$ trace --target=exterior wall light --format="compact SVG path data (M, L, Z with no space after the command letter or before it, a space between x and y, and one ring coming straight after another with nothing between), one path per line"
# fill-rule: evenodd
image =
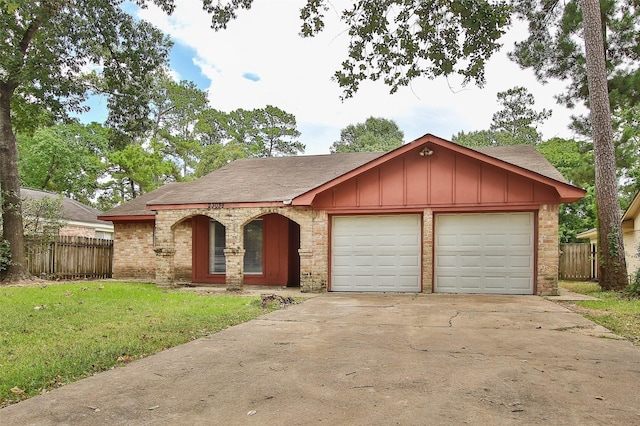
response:
M419 151L419 155L422 156L429 156L433 155L433 150L427 147L426 147Z

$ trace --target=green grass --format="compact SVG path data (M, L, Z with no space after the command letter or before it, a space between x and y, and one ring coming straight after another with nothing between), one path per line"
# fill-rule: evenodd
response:
M149 284L113 282L83 282L79 283L21 287L0 287L0 407L80 379L93 374L192 340L259 316L266 312L260 305L260 298L222 295L201 295L197 293L163 289Z
M568 305L573 305L575 310L594 322L607 328L613 332L628 339L637 345L640 345L640 299L636 298L630 298L623 294L609 291L603 291L597 283L587 282L559 282L561 287L573 292L590 295L598 299L593 301L578 301L572 302Z

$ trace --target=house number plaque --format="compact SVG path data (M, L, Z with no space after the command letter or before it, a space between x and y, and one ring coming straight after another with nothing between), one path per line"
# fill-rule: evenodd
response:
M210 203L209 206L210 209L220 209L224 208L224 203Z

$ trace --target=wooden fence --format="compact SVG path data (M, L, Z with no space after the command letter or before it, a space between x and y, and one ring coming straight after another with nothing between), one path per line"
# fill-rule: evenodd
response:
M559 279L564 280L570 280L577 281L593 279L597 277L597 271L595 255L592 251L591 243L567 243L565 244L560 244L559 273Z
M113 240L81 237L60 236L51 241L45 241L34 239L26 239L27 263L30 273L35 276L50 279L74 279L111 278L113 261Z

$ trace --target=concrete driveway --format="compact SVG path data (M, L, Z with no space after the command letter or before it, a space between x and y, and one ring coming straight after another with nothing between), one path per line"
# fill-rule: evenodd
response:
M525 424L582 425L640 424L640 349L562 307L536 296L388 295L345 295L327 294L125 366L0 410L0 425L118 424L129 425L187 424L192 425L304 425L308 424L349 425Z

